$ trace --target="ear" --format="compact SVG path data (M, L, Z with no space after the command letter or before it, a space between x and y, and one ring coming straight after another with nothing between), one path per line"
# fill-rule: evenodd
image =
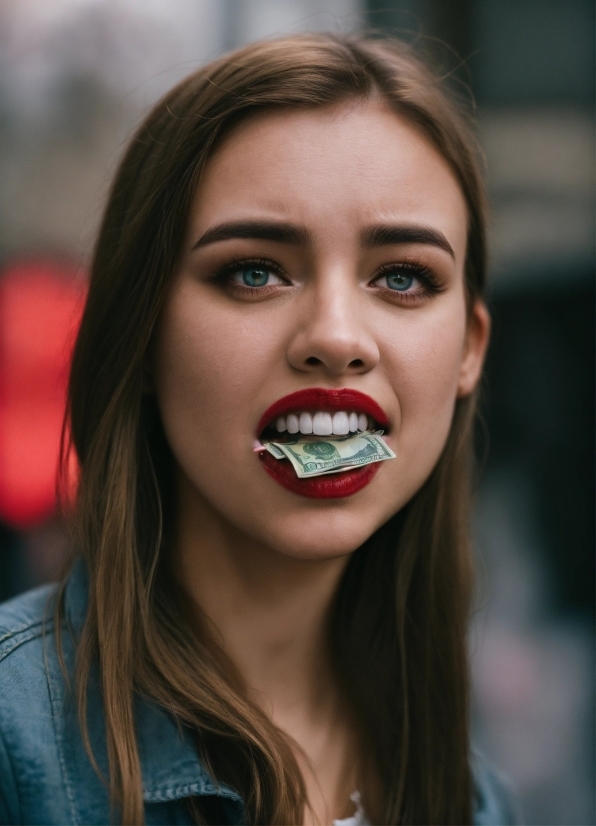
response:
M464 397L473 392L480 378L489 341L491 324L488 310L482 301L476 300L473 305L468 322L462 362L460 368L457 396L459 398Z

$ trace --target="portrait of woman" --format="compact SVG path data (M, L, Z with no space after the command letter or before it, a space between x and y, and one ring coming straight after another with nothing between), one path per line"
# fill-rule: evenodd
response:
M515 822L504 789L470 747L466 634L473 582L467 522L477 393L491 325L485 305L485 198L473 132L459 105L410 47L398 41L318 34L262 41L225 55L190 75L157 104L133 137L115 176L95 248L89 292L72 364L67 428L80 468L69 569L62 583L25 594L0 607L0 822L60 824L507 824ZM306 445L311 461L299 469L287 457L291 445Z

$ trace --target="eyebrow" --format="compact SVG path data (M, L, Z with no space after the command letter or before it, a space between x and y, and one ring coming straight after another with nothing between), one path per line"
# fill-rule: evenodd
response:
M208 229L193 245L193 250L209 244L227 240L240 239L256 239L294 245L306 245L312 237L305 227L288 223L269 221L239 221L219 224ZM440 247L455 259L455 254L452 247L443 233L430 227L414 225L378 225L366 228L361 235L361 244L367 248L397 244L424 244Z
M310 239L310 234L306 228L288 223L249 221L225 223L213 226L204 233L193 246L193 250L211 243L233 239L257 239L295 245L305 245Z
M379 225L366 228L361 235L361 244L367 248L395 244L424 244L438 247L446 252L455 259L454 250L443 233L430 227L414 225Z

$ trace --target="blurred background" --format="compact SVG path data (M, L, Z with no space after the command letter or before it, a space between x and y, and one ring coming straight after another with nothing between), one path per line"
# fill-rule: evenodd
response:
M0 139L2 147L0 198L0 600L57 576L66 552L66 535L57 513L54 482L68 360L85 293L85 271L110 178L131 131L154 100L195 67L232 47L268 35L305 30L357 31L370 28L418 41L453 84L468 83L474 93L492 203L492 307L494 330L485 384L484 425L477 434L481 466L474 525L479 575L478 601L470 636L474 683L473 722L476 746L510 778L527 824L594 824L594 811L594 354L594 7L589 0L219 0L0 0Z

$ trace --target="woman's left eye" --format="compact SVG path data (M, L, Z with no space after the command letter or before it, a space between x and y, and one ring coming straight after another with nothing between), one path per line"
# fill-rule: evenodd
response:
M399 292L407 292L411 290L413 286L419 286L420 282L415 276L399 269L386 272L381 276L376 279L376 283L380 286L385 287L391 290Z
M247 266L237 270L231 274L231 281L235 284L251 288L257 288L279 284L283 283L279 277L268 268L260 266Z

